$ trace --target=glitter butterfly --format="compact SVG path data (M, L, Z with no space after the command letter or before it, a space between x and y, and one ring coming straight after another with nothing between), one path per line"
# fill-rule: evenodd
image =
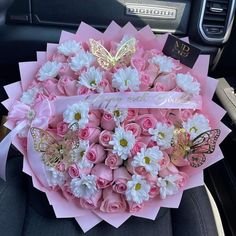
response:
M177 163L181 159L179 158L183 158L189 162L192 167L196 168L200 166L206 161L206 157L205 154L210 154L214 152L217 140L220 135L220 130L218 129L209 130L198 135L195 139L191 141L189 138L189 136L184 129L179 129L175 132L175 136L173 144L173 151L171 155L171 160L173 164Z
M62 140L57 140L49 133L43 130L38 128L32 127L30 130L32 137L33 137L34 145L35 150L42 153L43 154L42 159L42 160L46 166L52 167L56 167L60 162L65 160L69 161L70 157L70 151L78 146L78 139L75 132L70 129L69 130Z
M118 50L114 57L111 53L102 45L97 41L93 39L89 39L90 44L91 52L96 58L97 56L97 61L100 66L105 69L108 70L118 65L119 66L127 66L130 62L132 56L135 52L136 48L135 47L136 42L135 38L131 38L121 45Z

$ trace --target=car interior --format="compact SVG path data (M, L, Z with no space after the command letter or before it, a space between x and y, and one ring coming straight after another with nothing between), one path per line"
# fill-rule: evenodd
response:
M236 21L234 21L236 0L135 0L69 0L65 1L61 0L42 1L38 0L0 0L0 101L7 99L3 86L20 80L20 75L18 67L19 62L36 60L36 51L45 51L47 42L57 43L62 30L75 33L80 23L84 22L102 31L113 21L123 27L129 21L138 29L149 25L154 33L158 35L169 32L180 38L189 37L190 43L199 48L202 54L210 54L209 76L215 78L219 81L214 100L227 111L223 121L232 131L220 146L224 155L224 159L211 166L204 171L204 180L221 218L225 235L236 235L236 162L234 150L236 143L236 95L234 91L236 84ZM7 113L6 109L1 105L0 109L1 121L1 139L5 136L7 131L3 126Z

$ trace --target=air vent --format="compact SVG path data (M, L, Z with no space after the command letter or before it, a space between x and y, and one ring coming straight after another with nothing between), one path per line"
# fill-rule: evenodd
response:
M234 4L235 0L205 0L205 4L204 4L202 17L201 28L203 32L203 37L209 41L223 41L227 31L229 24L232 19Z

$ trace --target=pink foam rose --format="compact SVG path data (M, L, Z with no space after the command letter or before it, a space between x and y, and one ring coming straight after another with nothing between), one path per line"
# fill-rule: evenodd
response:
M113 132L106 130L104 130L100 133L99 138L99 143L104 147L109 148L113 146L108 143L114 138L112 138Z
M141 142L147 145L151 142L151 136L141 136L137 138L137 141Z
M166 120L166 115L169 110L170 109L150 109L150 114L152 114L157 120L157 121L161 122L165 122Z
M92 169L93 168L79 168L79 171L80 175L84 175L82 174L86 175L89 175L91 173Z
M132 57L131 60L131 65L139 71L143 71L145 69L146 65L146 61L142 56L140 52L138 56L137 54Z
M125 125L124 129L126 130L124 131L131 131L136 138L140 136L141 132L141 127L136 123L130 123L126 125Z
M67 171L70 177L73 178L79 177L80 173L79 170L75 164L69 166Z
M180 125L182 123L180 115L180 111L176 109L170 109L172 110L168 110L166 114L166 123L168 122L176 125Z
M119 156L111 151L108 151L107 157L106 157L105 161L105 165L106 165L111 169L117 169L121 164L122 166L123 161Z
M113 191L118 192L116 193L124 194L127 188L127 181L131 179L131 175L130 175L125 167L121 167L115 170L114 169L114 174L113 187Z
M98 110L90 110L89 113L89 122L88 126L91 127L96 127L100 126L101 114L102 113Z
M140 109L139 110L139 115L144 115L149 114L149 109L147 108L142 108Z
M156 181L153 181L149 182L151 189L150 187L149 196L151 198L155 198L159 193L160 188L157 186L157 182Z
M99 208L101 204L102 198L102 192L101 190L99 191L89 199L86 199L80 198L80 204L82 208L93 210Z
M60 96L65 95L58 89L57 84L58 86L58 80L54 78L50 78L52 79L48 79L42 82L42 85L47 92L50 96Z
M99 84L100 87L102 87L104 93L109 93L113 92L113 89L111 85L107 79L103 79Z
M183 122L185 122L190 118L193 116L193 112L195 111L188 109L182 109L180 112L180 117Z
M141 152L141 149L144 148L144 149L148 146L144 143L139 141L137 141L134 146L132 150L131 149L131 153L134 157L138 152Z
M153 85L153 83L157 77L160 72L160 70L159 66L154 64L150 64L145 71L145 73L149 76L150 80L150 85Z
M86 153L86 158L91 162L95 164L103 162L106 157L106 153L103 147L99 144L92 144L89 148Z
M61 189L64 197L69 201L73 200L75 197L71 190L70 186L67 184L66 184L62 186Z
M165 167L167 168L164 168L159 171L159 175L162 177L169 176L167 175L171 175L179 173L179 170L175 167L177 166L173 165L171 162Z
M157 121L155 117L151 114L144 114L146 115L141 115L137 117L136 121L139 126L140 124L140 126L142 130L142 134L145 135L149 135L148 130L151 128L155 128Z
M79 86L77 89L77 93L76 91L77 95L87 95L91 93L90 89L83 86Z
M68 131L68 124L62 121L58 123L57 124L57 129L56 129L58 137L59 136L64 137L64 136Z
M62 62L61 63L67 62L67 59L64 55L57 52L58 53L54 53L52 57L52 61Z
M113 213L124 212L126 209L126 202L123 195L117 193L113 191L112 192L112 188L108 188L103 190L103 200L101 204L100 209L102 212Z
M140 166L136 167L135 166L134 171L135 173L142 176L146 176L148 173L145 168L146 167Z
M129 107L126 119L126 121L133 121L137 118L138 114L138 109L130 108Z
M147 146L149 148L156 146L157 146L157 142L153 140L150 140Z
M152 83L150 77L147 73L143 72L141 72L141 78L140 91L145 91L149 90Z
M162 75L161 75L157 78L156 83L159 83L162 88L161 92L162 91L168 91L173 90L176 86L176 81L175 77L176 77L174 73L168 73L170 74ZM156 86L154 82L154 87ZM156 91L158 91L157 89Z
M95 143L97 143L99 138L100 132L101 132L99 128L90 127L86 127L82 129L80 129L78 134L80 139L84 140L88 140L90 144Z
M106 130L111 131L115 128L116 125L114 120L111 114L107 112L104 111L101 121L101 127Z
M61 76L58 82L57 86L60 92L65 95L69 96L73 96L77 94L77 85L76 87L77 81L72 78L72 77L65 75L63 76Z
M61 172L64 172L65 170L65 164L63 163L59 163L56 167L57 170Z
M97 177L97 181L96 181L98 189L101 189L106 188L111 185L111 184L113 180L113 172L109 167L102 163L100 163L95 165L91 172L91 174L96 176Z
M151 90L152 91L157 91L158 92L165 91L165 89L163 85L159 82L156 82Z
M144 203L143 202L140 204L137 203L132 201L128 201L129 212L132 213L136 213L140 211L144 206Z
M158 162L162 170L163 169L164 169L169 165L170 161L169 155L164 151L162 151L163 155L163 158Z
M134 158L128 158L124 164L127 170L130 174L134 174L134 168L131 164L131 163L133 159Z
M189 177L186 173L182 172L180 172L176 175L178 176L177 183L178 188L183 188L186 184L187 181Z

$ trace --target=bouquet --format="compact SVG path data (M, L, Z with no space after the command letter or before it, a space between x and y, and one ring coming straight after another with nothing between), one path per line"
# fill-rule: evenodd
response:
M3 102L9 113L6 126L12 130L1 144L1 175L4 179L6 157L10 143L14 144L24 156L23 171L31 176L35 187L46 193L49 202L53 207L57 217L74 217L85 232L103 220L117 228L132 215L151 219L155 219L160 207L178 207L184 190L203 184L203 169L224 157L218 145L230 131L220 121L226 112L211 100L217 83L214 79L207 77L209 57L201 54L192 68L185 65L178 60L164 54L163 50L169 34L156 37L148 26L138 31L129 23L122 28L113 22L103 34L86 24L81 24L76 34L62 32L59 44L47 44L47 52L37 52L37 61L20 63L21 81L4 87L10 99Z

